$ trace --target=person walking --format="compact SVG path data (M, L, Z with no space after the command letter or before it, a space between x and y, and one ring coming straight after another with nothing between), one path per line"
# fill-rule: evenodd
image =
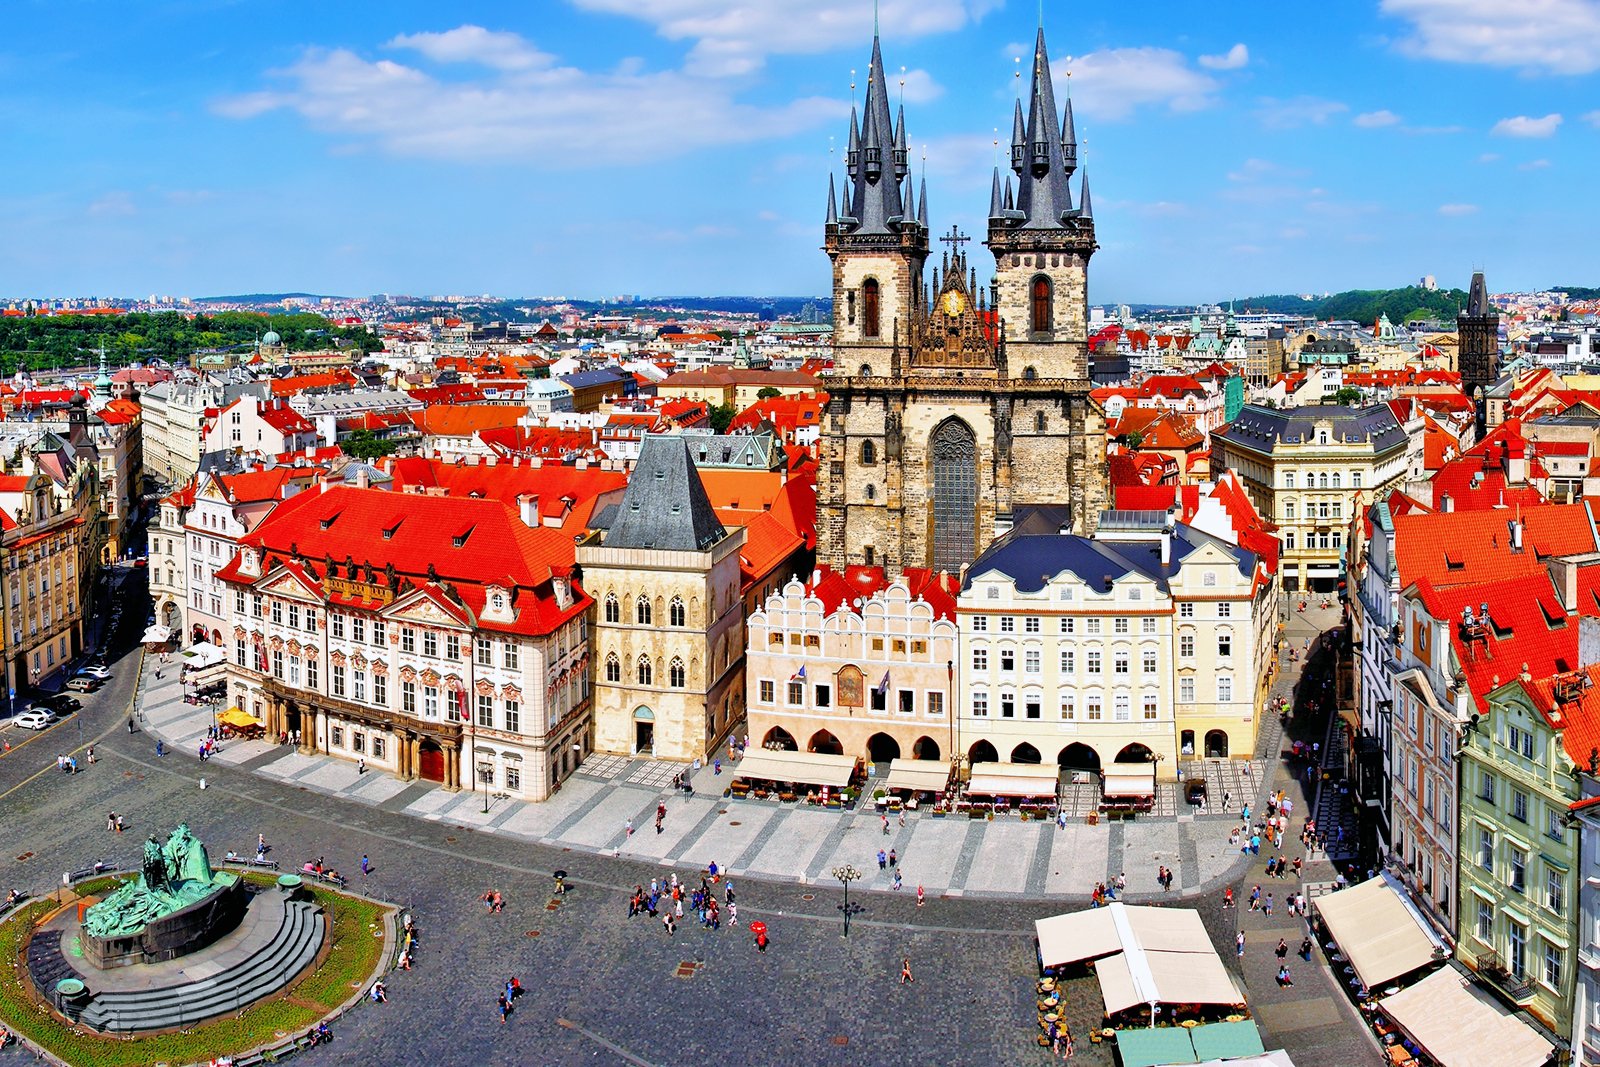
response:
M108 813L106 829L108 832L115 831L116 813L113 811Z
M882 815L881 818L882 822L881 831L883 835L888 835L890 832L889 823L887 815Z
M365 854L363 854L360 865L364 877L368 876L370 872L370 864L369 857Z
M1280 963L1284 961L1288 953L1288 945L1285 939L1281 938L1274 951L1276 956Z
M1242 959L1245 951L1246 938L1245 933L1241 930L1236 935L1236 957Z
M879 865L880 870L887 870L887 857L885 852L883 849L879 849L876 856L878 867Z
M913 983L915 980L912 974L909 957L903 958L900 974L900 984Z
M916 891L917 907L923 907L925 898L924 887L919 883Z
M1302 942L1299 952L1300 956L1308 962L1311 961L1313 944L1310 938L1306 937Z
M888 863L891 868L896 867L898 859L896 849L890 848L888 855Z

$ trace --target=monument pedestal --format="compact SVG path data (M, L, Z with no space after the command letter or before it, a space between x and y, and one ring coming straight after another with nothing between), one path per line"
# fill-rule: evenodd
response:
M225 873L216 877L229 880L207 896L175 912L151 921L140 930L130 934L96 937L84 929L80 937L85 960L102 969L170 960L205 947L236 927L246 911L248 900L243 881L236 875Z

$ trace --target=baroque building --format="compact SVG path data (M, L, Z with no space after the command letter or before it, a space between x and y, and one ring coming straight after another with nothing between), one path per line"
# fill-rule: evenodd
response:
M1010 176L994 175L987 244L996 259L996 273L985 287L962 249L967 240L952 228L931 284L925 280L929 229L926 185L914 191L907 161L904 111L891 119L879 42L875 37L863 112L852 112L842 191L830 180L824 247L832 262L835 317L835 375L830 379L819 491L818 559L838 572L855 565L883 567L892 577L911 567L958 572L1014 524L1013 515L1031 505L1070 505L1072 528L1085 533L1105 501L1103 416L1089 397L1086 276L1095 238L1087 179L1075 206L1070 186L1078 154L1070 104L1058 114L1042 31L1036 45L1028 111L1015 107Z

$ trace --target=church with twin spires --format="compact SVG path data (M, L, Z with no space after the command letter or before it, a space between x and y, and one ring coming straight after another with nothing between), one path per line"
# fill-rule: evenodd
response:
M848 565L881 566L892 578L911 566L958 573L997 538L1032 514L1054 529L1089 534L1106 503L1104 418L1090 398L1087 298L1087 263L1097 247L1087 175L1078 174L1078 197L1072 196L1078 151L1070 99L1058 111L1042 28L1036 42L1026 114L1019 99L1013 116L1009 174L994 171L985 243L995 259L991 279L983 282L953 227L929 278L930 228L926 181L914 189L908 165L904 106L892 117L879 41L875 35L863 109L852 108L842 189L830 174L824 243L833 272L834 370L829 382L819 483L818 561L840 572Z

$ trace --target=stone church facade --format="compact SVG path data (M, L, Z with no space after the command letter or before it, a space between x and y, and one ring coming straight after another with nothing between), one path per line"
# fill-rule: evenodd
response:
M916 191L908 175L904 111L891 121L879 42L875 39L862 115L852 113L843 190L830 183L825 248L833 265L835 346L819 483L818 560L838 570L858 564L884 567L891 576L914 566L958 573L1032 507L1066 508L1072 532L1089 533L1106 502L1104 417L1089 397L1087 334L1087 264L1096 247L1087 177L1074 206L1069 180L1078 168L1071 105L1057 113L1042 30L1037 42L1028 112L1016 103L1009 176L994 175L986 244L995 257L994 281L981 286L963 247L967 239L952 229L930 283L924 273L930 250L926 184Z

